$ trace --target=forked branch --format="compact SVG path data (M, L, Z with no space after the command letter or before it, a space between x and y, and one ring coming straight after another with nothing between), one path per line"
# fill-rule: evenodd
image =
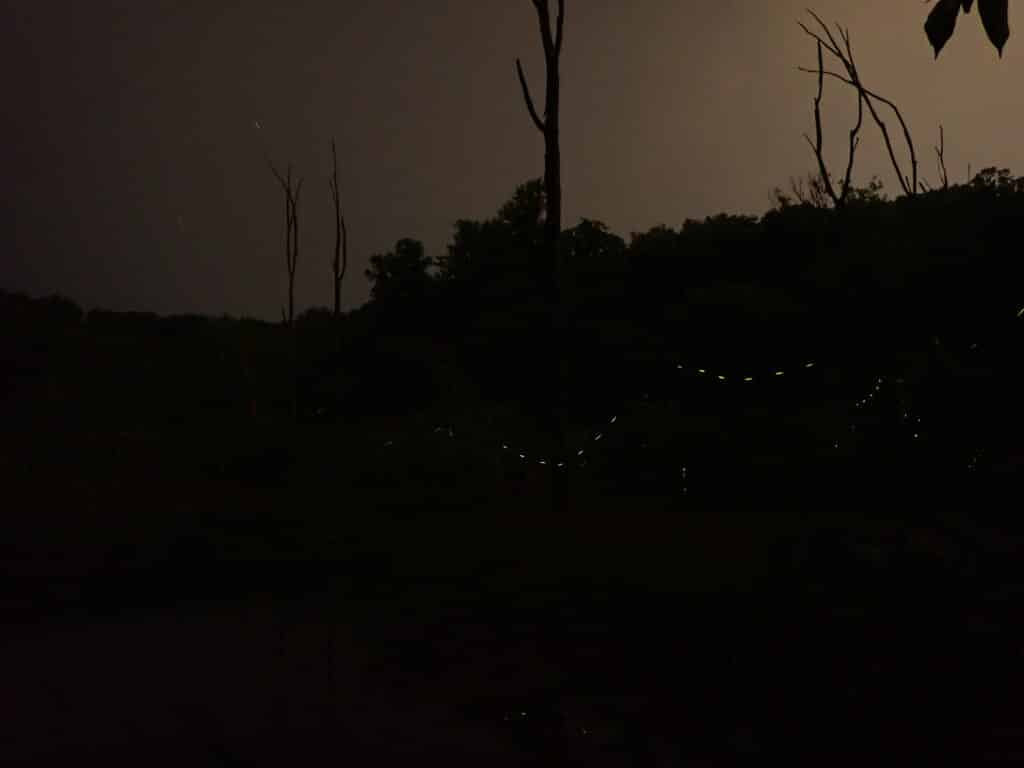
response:
M834 78L856 89L858 93L859 109L866 105L874 121L882 134L891 162L905 194L912 196L919 190L918 175L918 163L915 148L909 128L896 104L890 100L865 87L860 77L853 53L849 30L836 25L837 37L814 11L808 11L820 27L821 32L814 31L802 22L797 22L805 33L817 41L818 45L839 60L845 70L846 75L824 69L819 58L819 69L797 68L803 72L818 75L820 81L825 75ZM892 109L902 128L910 156L911 171L909 175L904 173L897 158L888 127L880 116L875 101Z
M292 172L289 164L286 175L282 175L268 159L270 169L285 193L286 213L286 264L288 275L288 308L287 315L282 307L282 319L290 328L294 323L294 289L298 250L298 218L297 211L303 182L300 178L293 189Z
M859 133L863 120L863 97L858 97L858 118L849 135L849 151L846 171L842 180L839 193L835 189L824 158L823 145L823 130L821 112L825 71L823 61L823 41L819 40L817 44L818 68L818 90L814 102L815 130L815 139L813 143L808 135L804 135L816 157L819 170L820 184L836 208L844 207L851 188L852 172L857 148L859 144Z

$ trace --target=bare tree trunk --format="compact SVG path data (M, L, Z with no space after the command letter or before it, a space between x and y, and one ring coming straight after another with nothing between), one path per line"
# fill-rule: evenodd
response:
M552 421L556 455L551 462L553 507L556 512L568 513L568 477L570 465L567 446L568 418L568 361L566 357L568 329L568 319L564 288L565 272L563 258L559 245L561 232L562 202L559 130L560 82L559 61L563 40L565 0L558 0L557 16L553 32L548 0L531 0L537 12L545 59L546 73L545 114L543 120L537 113L520 61L516 61L517 72L529 114L545 142L544 190L545 194L545 248L549 269L546 279L548 297L553 308L552 327L549 344L550 359L557 372L556 390L552 398Z
M347 229L345 219L341 213L337 163L336 143L332 138L333 171L330 185L335 211L335 225L336 233L333 266L334 316L336 320L340 316L341 296L341 287L347 268Z
M298 196L301 189L301 179L292 200L292 245L290 257L288 264L289 287L288 292L289 307L288 312L289 326L294 328L294 290L298 251L298 230L299 232L297 211L298 201Z
M286 176L282 176L271 163L271 169L285 193L286 209L286 264L288 275L288 304L287 315L282 307L282 319L291 333L289 341L289 365L292 375L291 416L294 422L297 418L298 387L297 364L297 354L294 335L294 290L298 251L298 219L297 210L303 182L300 178L293 189L291 169L289 165Z
M935 148L939 173L939 179L942 190L948 190L949 186L948 174L945 163L944 148L944 129L940 123L940 142Z
M528 110L535 125L545 140L545 166L544 185L546 214L545 227L545 240L551 260L553 286L557 286L560 275L558 246L561 230L561 217L562 201L559 132L560 128L560 84L559 61L563 39L565 0L558 0L558 12L555 33L552 32L548 0L531 0L538 14L546 65L545 115L543 121L536 111L520 61L516 61L517 71Z
M294 289L298 250L298 220L297 211L303 180L300 178L293 189L291 167L287 168L287 175L283 176L271 165L271 170L277 179L285 193L286 211L286 265L288 276L288 298L287 323L290 328L294 325Z

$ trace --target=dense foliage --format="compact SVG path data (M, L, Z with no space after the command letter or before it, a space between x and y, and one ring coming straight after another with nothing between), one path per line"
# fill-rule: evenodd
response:
M778 205L761 217L721 215L631 234L628 244L599 221L584 219L562 234L567 263L562 295L570 308L572 342L568 347L573 425L582 432L642 395L667 404L700 399L725 427L731 413L760 404L742 426L751 434L774 429L780 414L825 401L847 404L875 375L918 376L917 401L934 403L961 460L976 445L1011 442L1005 413L1020 370L1010 344L1019 337L1021 262L1014 254L1024 205L1024 181L1004 170L986 169L965 185L889 201L875 184L854 194L842 212L778 195ZM399 435L416 413L426 422L492 424L493 437L520 432L522 441L551 401L550 359L538 354L551 325L551 297L543 289L543 187L539 180L522 185L491 220L457 222L445 256L430 260L419 242L400 239L393 252L371 259L372 301L335 321L326 309L309 309L297 319L293 338L285 327L257 321L80 310L67 300L3 295L3 322L18 332L4 335L4 418L10 423L92 424L130 429L194 421L289 420L294 402L298 420L385 426ZM744 374L797 366L810 359L831 375L736 391L680 376L680 365ZM980 344L987 352L983 364L973 360ZM687 421L659 428L685 432ZM839 420L836 410L813 418Z

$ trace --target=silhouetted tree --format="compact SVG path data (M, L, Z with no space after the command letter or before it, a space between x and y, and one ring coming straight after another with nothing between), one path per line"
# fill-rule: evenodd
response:
M455 223L455 230L446 254L438 258L439 278L458 296L477 305L536 300L539 288L545 285L550 266L545 260L544 239L544 212L545 202L542 179L535 179L518 186L511 199L502 205L495 217L484 221L460 220Z
M948 174L945 162L944 143L944 129L941 123L939 127L940 135L939 145L935 146L940 183L943 190L948 190L949 186Z
M271 169L285 193L286 211L286 262L288 277L288 306L287 315L282 307L282 318L290 328L294 322L294 288L298 250L298 220L297 211L303 180L299 179L293 189L292 170L289 164L286 176L282 176L272 164Z
M531 0L538 15L546 66L545 112L543 121L537 113L519 58L516 62L517 71L527 108L535 125L545 140L545 168L543 189L546 195L545 239L552 262L551 269L557 283L558 263L557 243L561 232L561 215L562 201L559 134L560 124L560 83L559 60L563 42L565 0L559 0L555 31L552 31L550 10L548 0Z
M850 190L856 151L859 144L859 134L863 121L864 95L858 89L858 115L856 125L850 130L847 166L838 193L833 184L823 154L823 130L821 114L824 81L823 46L822 41L817 42L818 74L818 90L814 102L815 132L815 141L811 141L810 137L805 134L805 138L815 154L819 170L817 177L812 177L810 187L811 195L816 197L815 204L820 205L822 193L826 194L836 208L843 208Z
M929 14L925 24L926 34L934 49L936 58L954 33L958 17L961 11L969 14L975 0L939 0ZM1008 17L1008 0L978 0L978 9L985 32L1001 57L1004 47L1010 36Z
M620 315L628 286L627 275L626 245L622 238L610 232L605 224L600 221L583 218L576 227L566 230L562 236L562 247L565 254L566 269L571 289L566 291L566 297L575 312L572 327L576 328L582 321L592 326L597 322L606 327L612 323L621 321ZM586 317L580 316L581 309L588 306L594 309L585 313Z
M547 203L544 181L540 179L533 179L517 187L511 199L501 206L497 215L497 220L508 228L511 243L516 247L528 251L535 252L543 245L546 234L547 219L545 214Z
M549 0L531 0L537 13L545 58L546 75L545 112L543 120L537 112L520 61L516 61L517 72L528 111L535 125L544 138L545 146L544 190L546 203L545 240L547 256L550 266L549 293L553 296L554 326L548 344L550 359L558 369L552 417L559 460L553 463L553 501L556 509L562 512L568 511L568 463L566 455L566 435L568 419L568 363L564 348L568 323L565 306L559 294L563 279L563 260L559 248L562 200L559 133L560 125L560 85L559 62L563 41L565 10L565 0L558 0L557 15L553 31ZM562 464L567 471L558 472Z
M820 28L821 34L810 30L803 22L798 22L805 33L818 42L818 69L811 69L800 67L800 71L817 75L819 79L819 97L816 103L816 115L824 76L829 76L847 84L856 89L860 105L866 106L882 134L890 159L899 181L907 196L914 196L919 190L917 157L911 134L901 112L895 103L864 86L854 59L849 30L836 25L839 40L814 11L808 11ZM907 176L902 171L894 150L887 126L881 117L875 104L876 101L893 110L903 130L910 157L911 173ZM846 75L824 69L822 54L824 48L841 63L845 69ZM860 120L856 129L851 133L850 156L845 184L849 183ZM823 181L830 186L827 170L820 158L820 138L817 144L812 144L819 156L819 165ZM833 192L829 195L835 200L838 196ZM820 116L818 122L820 134Z
M341 292L341 287L347 268L347 228L345 219L341 212L337 162L336 144L333 138L331 143L333 164L332 175L329 185L331 190L335 213L335 236L334 258L332 263L333 275L333 295L334 299L333 312L336 319L340 316Z
M446 254L437 258L440 279L444 282L472 283L480 272L490 250L486 245L486 241L492 239L485 235L485 229L494 222L482 222L473 220L462 219L455 221L453 239L448 245Z
M612 270L621 271L624 265L626 246L622 238L609 231L606 223L596 220L582 218L578 225L564 233L565 247L567 264L574 274Z
M371 295L374 301L387 302L402 299L407 300L424 298L433 279L428 271L433 262L425 254L423 242L405 238L398 241L393 251L383 254L374 254L370 260L370 268L365 271L366 277L372 282Z
M544 299L552 298L543 288L549 284L552 266L548 258L545 208L547 203L543 181L539 179L533 179L517 187L511 199L501 206L495 220L496 227L491 229L491 233L502 238L502 243L491 243L494 255L491 259L499 264L504 274L499 279L507 280L509 289L520 293L520 299L535 300L539 288Z
M884 185L879 177L873 176L866 186L860 187L854 187L851 191L848 203L850 205L864 205L884 202L888 199L884 191Z
M772 196L773 201L778 207L783 208L793 205L806 205L816 208L829 208L835 203L829 196L820 173L808 173L805 179L801 177L791 177L789 184L789 194L785 193L778 186L774 190Z

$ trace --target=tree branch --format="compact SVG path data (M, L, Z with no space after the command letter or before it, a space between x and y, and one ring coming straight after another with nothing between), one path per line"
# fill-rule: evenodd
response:
M915 149L909 129L899 109L895 103L866 88L861 81L853 56L849 32L837 26L840 38L844 41L845 52L825 23L812 11L808 11L823 30L825 37L811 30L802 23L798 22L800 27L841 62L848 73L846 77L838 73L826 70L824 74L837 79L857 89L883 136L889 156L901 185L908 196L916 193L918 186L918 166ZM892 109L900 122L909 151L913 178L908 178L900 169L886 124L881 118L872 100L876 100ZM800 67L799 70L808 73L821 75L820 71Z
M819 41L817 48L819 68L818 73L818 91L814 101L815 131L815 142L811 145L818 162L820 175L826 191L837 207L841 206L841 201L837 196L831 182L823 154L823 130L821 116L821 103L823 96L824 70L823 59L823 43ZM810 144L809 137L804 136Z
M338 279L339 284L343 279L347 269L347 229L345 217L341 215L342 243L342 264Z
M332 264L336 283L337 281L337 275L340 268L340 248L341 244L340 221L340 204L338 184L338 178L336 144L335 140L332 138L331 144L333 165L332 166L332 175L329 181L329 187L331 192L335 215L336 233L334 252L334 258Z
M948 180L948 175L944 159L944 129L940 123L940 143L935 148L941 181L943 190L948 190L949 185Z
M565 0L558 0L559 4L556 26L555 52L557 56L562 50L565 13Z
M848 196L851 187L852 175L856 151L860 140L858 135L863 123L863 113L864 97L858 94L858 117L856 125L850 130L850 143L848 161L846 172L843 180L841 196L844 202Z
M332 265L333 273L334 313L336 317L340 314L340 288L347 270L347 229L345 219L341 212L336 145L336 141L332 138L331 146L332 150L332 176L329 182L335 213L335 236L334 257Z
M539 116L535 108L533 100L519 59L517 57L516 64L518 76L529 113L536 127L542 134L546 133L546 126Z

